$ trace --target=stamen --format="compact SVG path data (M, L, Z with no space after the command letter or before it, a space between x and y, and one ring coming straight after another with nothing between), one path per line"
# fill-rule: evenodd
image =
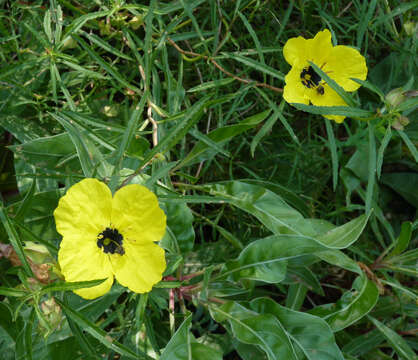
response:
M303 69L300 75L301 81L304 86L308 88L314 88L320 85L321 78L314 70L311 66L310 66Z
M107 228L97 236L97 247L102 248L104 253L108 253L112 254L117 253L121 255L125 253L123 246L122 247L123 241L123 236L119 233L117 229Z

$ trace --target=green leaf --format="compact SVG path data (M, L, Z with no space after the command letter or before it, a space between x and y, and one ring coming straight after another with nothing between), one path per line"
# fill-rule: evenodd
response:
M280 105L263 125L262 127L253 138L253 139L250 146L251 156L254 157L254 153L256 148L258 144L261 140L271 129L278 119L279 115L282 111L285 103L283 99Z
M377 157L377 161L376 170L378 179L380 179L382 166L383 164L384 153L386 148L390 141L392 136L391 126L388 126L385 132L385 134L378 151Z
M265 225L268 229L277 234L284 233L292 233L302 235L313 235L314 231L310 225L305 223L302 215L297 211L291 207L278 195L260 186L245 183L237 181L229 181L210 185L204 185L204 189L214 196L223 198L229 203L245 211L254 216Z
M277 235L258 240L251 243L242 251L237 259L229 261L225 264L225 269L220 276L224 277L231 274L234 280L245 279L257 280L269 283L279 283L285 278L287 265L287 260L307 254L310 254L327 249L313 240L305 237L293 235Z
M191 106L188 110L184 117L179 119L176 124L168 131L160 142L149 152L145 156L143 161L141 162L140 167L144 165L154 157L158 153L164 153L168 151L182 139L185 137L188 132L200 119L203 114L204 108L208 106L210 101L211 95L209 95L204 97Z
M13 288L11 288L0 286L0 295L6 296L19 297L25 296L28 295L28 292L24 290Z
M17 232L4 207L2 202L0 200L0 221L2 222L10 241L18 257L22 264L22 266L27 276L34 277L34 275L24 253L22 240L20 238L18 232Z
M254 127L267 118L271 111L270 109L252 116L243 120L237 124L227 126L219 128L210 132L207 137L214 142L220 145L238 135ZM190 152L180 163L176 168L180 168L184 166L191 165L198 161L201 161L208 158L214 154L214 149L202 141L198 141Z
M77 127L72 124L66 119L60 115L51 113L49 114L60 123L68 133L77 151L77 154L85 177L93 177L93 173L96 166L100 164L101 160L101 155L92 143L81 133ZM95 154L99 154L99 156L95 158ZM90 150L95 149L94 153Z
M138 94L142 95L142 91L137 87L129 83L119 72L117 69L106 62L94 51L91 48L82 38L76 35L72 35L82 47L90 56L94 60L116 80L122 87L126 87L131 90Z
M370 316L368 317L391 345L398 355L403 359L408 360L417 359L417 355L411 348L403 338L394 331L376 319Z
M323 245L329 248L340 249L349 247L352 244L357 240L363 231L366 226L371 213L367 214L369 215L364 214L356 218L345 224L335 228L329 231L322 235L317 236L316 239Z
M379 295L377 286L363 275L358 277L353 283L352 290L345 293L343 295L335 304L322 305L315 308L310 311L311 314L319 316L326 320L334 332L340 331L354 323L366 315L373 309L377 302Z
M418 208L418 194L417 190L418 178L418 174L413 172L408 173L388 173L382 174L381 178L381 182L391 188L399 194L408 202L416 208Z
M309 113L323 115L339 115L356 118L367 118L373 116L374 114L373 112L357 108L346 106L315 106L307 105L299 103L290 103L298 109Z
M325 120L326 127L328 138L328 145L331 152L332 167L333 179L333 190L335 191L337 186L338 180L338 160L337 147L333 130L330 120L326 119Z
M312 67L319 76L342 98L348 106L354 107L355 106L355 102L352 96L348 93L339 85L331 78L318 66L311 61L308 60L308 61Z
M185 254L193 249L195 236L193 225L194 218L187 204L182 203L166 202L165 207L167 218L167 230L165 235L161 242L161 246L172 251L171 252L179 254Z
M270 314L276 317L283 327L288 336L295 343L295 348L299 348L308 360L343 360L344 358L335 341L334 335L327 322L320 318L303 312L298 312L282 306L270 299L266 298L258 298L250 302L251 308L261 314Z
M280 80L284 81L284 74L277 70L265 64L259 62L255 60L238 54L230 53L226 53L222 52L222 55L240 62L244 64L261 72L274 77Z
M204 91L214 88L218 88L226 85L236 80L233 78L226 78L224 79L215 80L211 81L202 83L187 90L188 94L189 93Z
M404 131L397 131L397 132L400 136L408 148L412 155L416 163L418 163L418 151L416 147L413 142L412 142Z
M212 314L216 321L222 322L226 320L230 323L233 335L241 342L259 346L266 354L269 360L279 360L283 359L294 360L298 359L291 342L285 330L276 317L270 314L258 314L253 312L234 302L230 302L218 307L211 307Z
M401 231L400 234L397 239L396 239L394 248L388 256L388 257L392 257L400 254L405 250L407 249L412 235L412 223L410 222L403 222L401 227Z
M146 92L141 98L139 102L136 106L130 117L129 121L126 127L120 144L117 149L115 156L115 172L121 168L122 164L123 156L134 136L138 126L139 120L142 114L148 94Z
M104 345L110 350L114 351L129 358L136 359L153 359L136 349L140 352L140 356L133 351L109 336L105 331L101 329L92 322L74 310L65 303L56 298L54 299L62 309L66 316L76 323L85 331L91 335L99 341Z
M100 279L98 280L83 281L77 282L68 282L54 283L43 287L40 291L41 294L43 294L56 291L71 291L79 289L92 287L100 284L107 279Z
M369 122L368 125L369 143L369 147L368 178L366 194L365 209L366 213L370 212L372 205L374 189L375 182L376 176L376 150L374 130L374 126Z
M206 345L197 342L192 334L190 330L191 326L192 316L190 313L182 323L170 340L160 358L160 360L191 360L195 359L204 360L222 360L222 354L218 351Z

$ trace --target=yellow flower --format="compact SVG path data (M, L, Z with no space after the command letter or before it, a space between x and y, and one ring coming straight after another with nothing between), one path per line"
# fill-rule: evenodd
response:
M54 213L57 230L63 237L58 254L59 265L66 281L70 282L106 279L101 285L73 291L85 299L93 299L102 295L109 291L113 283L114 276L124 286L137 293L142 293L150 291L153 285L159 282L166 267L164 250L154 243L162 238L165 232L166 224L166 216L159 206L156 196L144 186L133 184L125 186L118 190L113 197L107 185L95 179L88 178L83 180L71 187L61 199Z
M308 61L312 62L316 65L346 91L351 92L356 90L361 86L350 78L365 80L367 76L367 68L365 58L356 50L350 47L344 46L333 46L331 42L331 32L326 29L317 33L313 39L305 39L300 36L296 38L292 38L287 41L283 49L285 60L292 66L290 71L286 76L283 97L289 103L300 103L308 105L310 103L316 106L348 106L345 102L314 70ZM339 123L344 120L344 116L326 115L325 117L333 120Z

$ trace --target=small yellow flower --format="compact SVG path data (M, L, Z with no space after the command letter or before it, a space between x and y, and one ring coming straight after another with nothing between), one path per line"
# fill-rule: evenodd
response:
M93 299L102 295L109 291L113 283L114 276L124 286L137 293L149 292L154 284L158 283L162 278L162 274L166 267L164 250L154 242L159 241L164 236L166 225L166 216L159 206L156 196L144 186L133 184L125 186L118 190L113 197L107 185L95 179L88 178L83 180L71 187L61 199L54 213L57 231L63 236L58 254L58 259L62 274L67 282L84 281L102 279L107 279L100 285L73 291L85 299Z
M317 33L313 39L306 39L300 36L296 38L292 38L287 41L283 49L285 59L292 67L290 71L286 76L283 97L289 103L300 103L308 105L310 103L316 106L347 106L344 100L317 74L309 63L309 60L315 64L347 92L351 92L356 90L361 86L350 78L365 80L367 76L367 68L365 58L356 50L350 47L344 46L333 46L331 42L331 32L326 29ZM344 120L344 116L330 115L324 116L339 123Z

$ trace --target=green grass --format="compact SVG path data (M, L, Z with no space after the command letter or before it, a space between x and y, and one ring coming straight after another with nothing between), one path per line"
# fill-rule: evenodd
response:
M418 179L418 128L416 91L417 45L416 1L385 0L357 1L178 0L174 1L98 0L0 1L0 347L3 359L210 359L413 359L418 348L416 337L417 294L416 290ZM114 190L131 182L144 184L156 193L167 216L168 232L160 243L166 251L168 277L147 294L136 294L117 284L104 296L87 302L70 291L80 285L63 283L56 267L60 236L56 231L53 213L64 190L87 176L103 180ZM346 108L327 108L287 104L282 98L285 76L290 69L281 52L287 39L298 36L310 38L325 27L331 31L334 43L355 47L366 57L369 75L358 92L347 94L335 83L329 84L352 105ZM349 115L341 125L325 119L320 115L329 113ZM39 280L41 264L52 265L46 282L34 281L32 271ZM175 295L174 312L169 303L169 294Z

